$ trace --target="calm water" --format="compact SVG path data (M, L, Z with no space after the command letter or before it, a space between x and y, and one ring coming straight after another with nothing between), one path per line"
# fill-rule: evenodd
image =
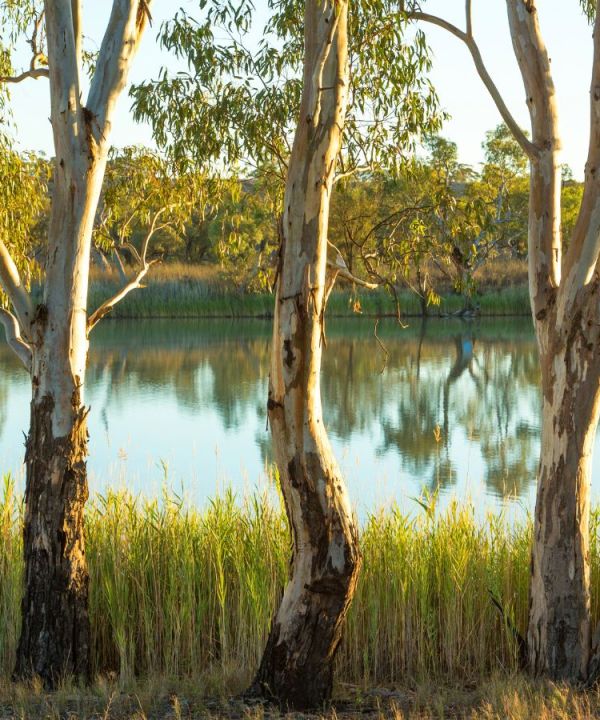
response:
M378 333L389 356L375 340L372 320L329 321L328 344L323 363L323 403L330 436L360 516L394 500L407 510L417 506L413 498L439 487L442 505L452 496L470 497L480 509L498 506L531 507L534 497L534 481L539 443L539 372L531 322L517 319L474 322L413 320L407 330L390 320L379 324ZM160 493L165 483L195 503L201 503L227 485L241 492L268 487L269 444L265 407L268 373L270 326L269 321L150 321L105 321L93 334L86 400L90 407L90 483L92 492L123 485L146 494ZM23 483L22 454L29 409L29 381L8 349L0 347L0 450L4 471L11 470ZM596 453L594 498L598 499L600 464Z

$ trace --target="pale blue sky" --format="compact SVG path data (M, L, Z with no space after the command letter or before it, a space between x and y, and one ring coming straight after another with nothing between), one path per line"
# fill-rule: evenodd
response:
M539 0L541 23L551 57L558 98L564 150L563 160L571 166L576 177L582 178L586 154L589 119L588 101L592 43L591 29L580 12L577 0ZM469 54L459 41L438 28L427 26L426 30L434 55L433 79L444 107L452 116L443 133L457 142L462 161L476 166L482 159L481 143L485 133L499 122L498 113L474 71ZM504 0L474 0L474 29L487 65L513 114L527 128L527 115L522 84L511 47ZM19 128L22 147L52 154L50 126L48 120L48 92L45 80L26 82L12 89L14 115ZM198 0L154 0L154 26L146 33L132 73L132 81L155 77L161 65L170 64L174 69L173 60L158 47L156 36L161 21L171 16L177 7L183 6L192 14L197 13ZM123 96L114 127L113 140L115 144L152 143L149 127L134 123L129 112L130 99ZM110 6L109 0L84 0L86 34L99 43ZM426 9L462 25L464 0L427 0ZM258 18L266 13L266 0L256 0Z

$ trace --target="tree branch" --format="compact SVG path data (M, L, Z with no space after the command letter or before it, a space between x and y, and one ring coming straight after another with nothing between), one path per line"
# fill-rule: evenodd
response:
M376 289L380 285L377 283L372 283L361 279L353 275L348 268L346 263L341 253L338 249L332 242L328 240L328 246L334 249L336 253L336 256L334 260L327 258L327 266L332 269L334 274L333 279L334 283L337 275L357 285L370 289Z
M550 298L561 282L561 240L560 233L561 211L561 185L559 157L560 143L556 97L549 56L542 35L535 0L507 0L507 12L514 53L522 76L530 118L533 142L538 149L538 155L531 159L530 184L530 207L529 260L532 271L529 275L530 291L535 315L545 316Z
M159 217L169 208L163 207L154 214L150 228L143 241L140 254L139 253L141 267L135 278L124 286L121 290L112 297L106 301L89 317L87 325L88 334L102 318L112 311L113 308L131 292L142 287L141 283L153 264L158 263L158 259L147 261L147 252L150 241L154 234L159 230L167 226L169 223L158 225Z
M95 117L92 129L98 143L108 137L115 105L118 97L126 85L128 74L146 24L150 17L149 8L150 2L146 0L113 0L112 11L101 46L86 105L89 111Z
M32 366L32 353L31 346L22 339L19 323L16 317L6 309L0 307L0 321L4 327L7 342L13 351L21 361L27 371L31 374Z
M572 281L575 290L590 281L597 266L600 253L600 209L598 205L600 197L600 179L598 171L600 164L600 13L597 13L594 26L593 39L593 57L590 93L590 138L585 173L584 191L581 206L565 261L565 275L569 276L570 271L574 270Z
M465 7L466 29L466 33L469 38L473 38L472 19L472 4L471 0L465 0Z
M73 23L73 31L75 46L76 62L78 69L81 69L82 59L82 38L83 34L82 23L82 0L71 0L72 15Z
M25 71L15 76L0 76L0 83L5 83L16 84L28 79L37 79L42 77L49 78L49 70L46 68L37 68L35 69Z
M312 114L312 120L314 127L318 124L320 115L322 84L325 66L330 53L337 29L340 15L334 3L332 11L334 17L329 19L329 30L328 35L319 51L315 64L315 68L312 79L311 96L309 107Z
M7 83L16 84L30 78L35 79L42 77L49 78L49 72L47 67L39 67L39 64L47 65L47 58L43 51L39 41L40 32L45 13L43 9L38 16L36 16L32 33L29 43L32 53L29 70L23 72L18 75L12 76L0 76L0 83Z
M22 282L16 265L8 249L4 243L0 241L0 282L14 309L18 321L25 336L28 336L30 325L33 319L33 306L31 299Z
M82 134L80 132L81 104L79 78L79 70L77 63L73 23L71 0L45 0L46 32L47 37L51 106L51 119L55 148L65 166L70 165L81 150ZM66 173L69 167L64 167Z
M538 147L528 139L516 121L506 105L497 87L490 76L484 63L478 46L472 34L471 7L470 1L466 0L467 32L463 31L451 23L440 17L419 11L407 11L407 18L428 23L444 29L462 41L467 47L471 55L479 76L495 104L504 122L509 128L517 141L529 158L535 157L539 151Z

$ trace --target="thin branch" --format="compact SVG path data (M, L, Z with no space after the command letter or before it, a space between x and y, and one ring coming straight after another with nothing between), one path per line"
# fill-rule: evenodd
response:
M49 70L45 67L48 63L48 59L42 50L39 40L40 33L45 11L43 10L36 17L31 37L29 43L32 53L29 69L17 75L11 76L0 76L0 83L5 83L16 84L28 79L37 79L41 77L49 78Z
M103 303L88 319L87 328L88 334L102 318L112 311L113 308L131 292L142 287L142 281L154 263L158 263L158 259L147 261L147 255L148 247L151 239L156 232L171 224L169 223L158 224L159 217L169 208L165 207L157 211L153 217L149 230L144 239L139 255L141 267L134 279L128 283L117 293L112 297Z
M102 318L112 311L112 309L132 291L143 287L141 283L144 278L153 264L157 263L159 259L155 259L146 263L144 267L139 271L135 278L111 298L103 303L89 318L87 326L88 334Z
M32 366L32 350L30 345L21 338L21 331L18 320L14 315L4 308L0 308L0 322L3 324L7 343L21 361L27 371L31 374Z
M466 29L466 33L468 38L473 38L472 12L472 4L471 0L465 0L465 9Z
M334 177L333 181L333 185L334 185L343 180L353 176L361 172L366 172L373 169L373 165L357 165L347 170L343 170Z
M469 50L475 65L478 74L493 100L505 123L509 128L517 141L529 158L535 158L539 152L537 146L528 139L506 105L498 89L486 68L478 46L472 34L472 25L470 19L470 2L467 0L467 11L468 15L467 32L463 31L451 23L442 18L431 14L418 11L411 11L406 14L409 19L430 23L444 29L462 41Z
M0 76L0 83L15 84L22 82L27 79L37 79L42 77L47 78L49 77L49 70L46 68L38 68L25 71L15 76Z
M8 249L4 243L0 241L0 282L12 305L23 333L27 336L34 312L31 299L21 280L17 267Z
M336 275L362 287L369 289L376 289L380 284L365 281L353 275L348 268L341 253L338 249L332 242L328 240L328 245L335 250L336 254L335 260L331 260L328 256L326 265L336 272Z

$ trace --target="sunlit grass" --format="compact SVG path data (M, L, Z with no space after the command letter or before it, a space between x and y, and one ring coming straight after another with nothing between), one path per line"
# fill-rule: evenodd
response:
M111 317L131 318L198 317L272 317L275 297L269 293L247 293L207 271L188 269L184 266L166 266L149 277L146 287L131 293L112 310ZM397 313L395 301L386 290L362 291L358 295L348 287L335 290L328 302L328 317L375 316L393 316ZM527 286L495 288L473 298L473 303L481 315L530 315ZM116 273L96 275L91 283L89 305L93 309L117 291L123 283ZM439 306L430 306L428 312L433 316L461 313L465 306L464 297L448 291L442 297ZM398 295L400 313L405 316L421 316L420 298L409 290L401 290Z
M230 491L201 509L188 508L174 496L152 501L112 492L91 502L87 513L87 551L91 575L91 611L94 673L113 672L123 685L141 677L237 677L241 684L249 679L260 657L272 615L287 573L290 544L285 517L266 497L236 498ZM364 564L339 656L338 681L365 688L375 685L434 682L464 686L498 674L511 675L518 670L517 644L513 633L490 600L490 592L499 600L515 628L525 632L531 527L528 522L515 525L501 514L491 514L482 522L471 505L454 503L446 510L409 516L392 507L369 517L360 533ZM21 577L20 538L21 505L6 482L0 506L0 675L8 678L15 654ZM599 617L600 573L597 537L599 514L594 512L592 526L593 622Z

